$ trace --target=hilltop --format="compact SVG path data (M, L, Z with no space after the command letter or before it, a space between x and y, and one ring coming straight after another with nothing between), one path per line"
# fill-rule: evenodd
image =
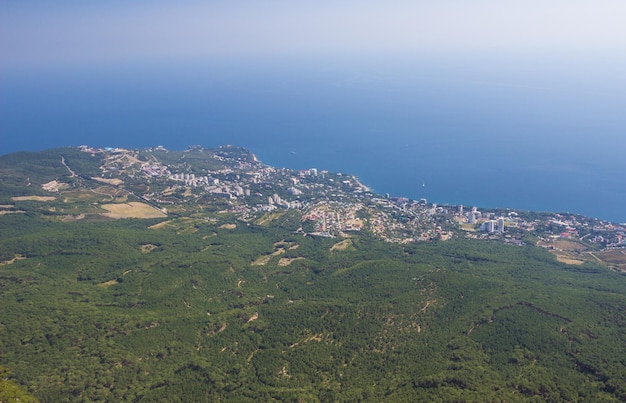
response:
M85 146L0 156L0 366L9 370L6 396L25 396L17 386L44 401L148 401L181 399L191 401L446 401L475 400L623 401L626 397L626 335L623 226L577 215L445 206L373 193L354 176L317 169L298 171L267 166L244 148L229 146L172 151L159 147L141 150L102 149Z

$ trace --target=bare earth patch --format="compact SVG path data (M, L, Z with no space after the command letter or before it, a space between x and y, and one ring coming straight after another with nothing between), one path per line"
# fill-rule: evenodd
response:
M230 224L224 224L219 227L219 228L226 229L234 229L236 228L236 224L232 224L232 223Z
M0 266L2 266L12 264L17 261L20 260L27 259L21 255L17 254L13 259L1 262L0 261Z
M107 204L100 206L109 212L102 215L112 218L157 218L166 217L166 215L147 204L139 202L128 202L130 203Z
M195 225L198 221L189 217L181 217L181 218L164 221L151 226L149 228L154 230L161 229L167 227L181 231L182 231L189 227L195 227Z
M157 246L152 244L143 244L145 245L141 245L141 252L143 253L147 253L151 252L156 249L157 249Z
M74 222L85 218L85 214L80 214L76 215L68 215L63 217L61 221L64 222Z
M250 264L254 266L265 265L268 263L272 256L270 255L266 255L258 258Z
M324 334L323 333L319 333L319 334L312 335L306 338L300 342L296 342L290 345L289 348L294 348L301 344L302 343L308 343L312 341L321 342L323 341Z
M212 331L206 334L209 335L215 335L220 333L224 331L228 327L227 323L223 323L220 328L216 331ZM222 352L225 351L226 347L223 350L222 348Z
M608 251L598 252L594 254L602 260L614 264L626 264L626 254L624 250L606 250Z
M593 257L611 265L614 265L618 270L622 272L626 272L626 251L622 249L618 250L608 250L592 254Z
M15 201L51 201L56 200L56 197L50 196L16 196L11 198Z
M461 229L468 232L476 232L476 227L475 229L474 225L465 223L461 223Z
M173 220L167 220L169 221L164 221L153 225L149 227L149 229L158 230L156 229L161 229L168 226L172 226L172 224Z
M19 210L0 210L0 215L15 214L21 213L25 213L25 211Z
M555 240L553 244L555 248L560 250L567 251L571 251L580 252L586 250L587 248L585 245L574 241L569 240L557 239L559 240Z
M61 190L69 188L69 185L65 183L59 182L56 180L54 180L47 183L41 185L44 190L51 192L58 192Z
M250 317L247 321L247 323L249 323L258 319L259 317L259 316L258 312L254 312L256 313Z
M254 266L259 265L265 265L269 262L272 257L280 255L286 252L284 248L279 248L272 253L268 255L264 255L258 258L253 262L250 264Z
M333 245L330 249L330 251L334 251L338 250L341 251L345 250L349 247L353 245L351 239L346 239Z
M102 195L94 192L90 189L88 190L81 190L69 191L63 192L63 203L84 202L96 202L102 200Z
M118 284L119 284L117 280L115 279L113 280L112 280L98 284L97 286L103 288L107 288L113 285Z
M281 217L284 213L270 213L272 214L267 214L263 216L256 221L256 224L261 225L268 225L270 222L275 220Z
M585 261L583 260L575 259L560 255L557 255L557 261L559 261L559 262L571 265L582 265Z
M302 260L306 258L302 257L298 257L296 258L282 258L278 261L278 265L281 266L286 266L290 265L293 261Z
M121 179L115 178L108 179L106 178L95 177L91 177L91 179L97 181L105 183L114 185L118 185L123 184L123 181Z
M275 248L288 248L289 250L293 250L298 248L300 245L294 242L288 241L286 241L282 240L284 241L275 242L274 245Z

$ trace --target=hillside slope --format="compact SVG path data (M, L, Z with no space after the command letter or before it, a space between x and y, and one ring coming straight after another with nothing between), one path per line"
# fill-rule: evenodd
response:
M598 264L568 265L557 261L551 253L531 245L510 245L497 240L455 239L403 244L382 241L372 230L353 231L336 237L312 235L301 230L303 214L297 209L280 209L245 218L235 212L188 204L172 206L158 217L118 219L104 214L103 204L150 203L113 183L105 183L98 164L83 164L74 177L56 156L49 161L50 171L34 169L38 164L13 163L12 184L3 183L3 196L10 205L0 219L0 365L11 370L10 380L43 401L439 401L479 400L620 401L626 400L626 282L623 274ZM44 184L56 180L68 186L56 192L35 190L35 183Z

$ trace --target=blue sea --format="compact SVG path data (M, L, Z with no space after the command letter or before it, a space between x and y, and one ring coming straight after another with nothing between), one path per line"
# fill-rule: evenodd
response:
M626 222L626 63L597 60L473 55L453 56L433 55L419 58L304 60L256 60L200 61L188 65L160 62L122 66L117 65L4 71L0 79L0 154L70 145L115 146L134 148L162 145L178 151L195 144L211 147L228 144L247 147L268 165L298 169L315 168L354 174L377 192L446 204L576 213L617 222Z

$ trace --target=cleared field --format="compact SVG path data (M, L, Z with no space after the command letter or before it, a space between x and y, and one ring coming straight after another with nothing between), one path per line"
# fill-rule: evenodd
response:
M110 198L117 197L121 197L123 196L125 200L127 195L126 191L121 190L108 186L100 186L96 188L91 190L92 192L97 194L112 197Z
M626 272L626 250L604 250L606 251L594 252L590 252L584 253L595 261L601 263L606 264L623 272Z
M148 228L156 230L167 228L175 229L178 231L184 231L188 228L192 227L199 221L188 217L182 217L182 218L165 221L159 223L151 226Z
M112 218L159 218L166 217L166 215L147 204L139 202L128 202L130 203L108 204L100 206L109 212L102 215Z
M284 211L283 213L276 213L266 214L259 218L256 222L257 225L267 225L271 222L279 218L283 215L284 215Z
M56 197L50 196L16 196L11 198L13 199L11 200L18 201L51 201L56 200Z
M156 230L161 229L167 227L174 227L173 222L175 220L170 220L168 221L164 221L156 224L149 227L149 229Z
M123 183L123 182L121 179L115 178L110 179L97 177L92 177L93 180L97 181L114 185L119 185Z
M586 250L587 248L584 244L577 242L569 240L558 239L553 242L555 248L558 249L565 251L574 251L578 252Z
M96 193L91 190L73 190L71 191L67 191L62 193L64 203L93 202L97 202L101 200L109 200L110 196L109 194L104 195ZM106 195L108 197L102 197Z
M571 265L581 265L586 261L579 259L577 259L561 255L557 255L557 259L559 262Z
M626 253L622 250L606 250L608 251L597 252L593 254L603 261L613 264L620 265L626 265Z

